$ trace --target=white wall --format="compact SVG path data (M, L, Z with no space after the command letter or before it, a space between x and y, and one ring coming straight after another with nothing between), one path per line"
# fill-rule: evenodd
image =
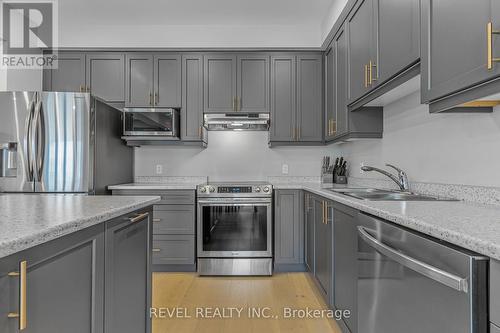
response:
M335 147L288 147L268 148L268 132L209 132L209 143L206 149L195 147L144 147L136 148L135 155L135 176L155 176L155 166L159 164L163 165L163 176L209 176L210 180L259 180L264 179L268 176L277 176L282 175L282 164L286 162L289 166L289 176L319 176L322 156L326 154L333 156L339 149Z
M321 23L321 41L323 42L330 32L333 26L336 22L342 11L347 4L348 0L333 0L333 1L329 9Z
M5 90L12 91L35 91L42 90L42 70L32 69L11 69L6 71L5 70L6 85Z
M341 147L351 164L350 175L356 177L382 177L373 173L360 174L359 165L362 161L370 165L382 166L386 163L392 163L407 171L410 181L414 181L500 187L500 107L490 114L429 114L427 105L420 105L420 92L416 92L397 101L384 108L384 138L379 140L361 141L344 144Z

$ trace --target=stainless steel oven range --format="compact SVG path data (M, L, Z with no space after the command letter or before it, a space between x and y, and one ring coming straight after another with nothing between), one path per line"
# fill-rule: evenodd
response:
M199 275L272 275L272 185L265 183L253 183L211 183L198 186L197 191L198 203L197 250Z

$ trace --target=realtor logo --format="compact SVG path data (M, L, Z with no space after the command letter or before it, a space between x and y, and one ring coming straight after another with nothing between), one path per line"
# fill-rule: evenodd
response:
M33 0L29 1L9 0L0 0L1 6L1 16L2 20L1 29L1 50L2 58L0 67L5 68L32 68L36 69L45 68L56 68L57 62L57 56L54 52L57 47L57 5L56 0Z

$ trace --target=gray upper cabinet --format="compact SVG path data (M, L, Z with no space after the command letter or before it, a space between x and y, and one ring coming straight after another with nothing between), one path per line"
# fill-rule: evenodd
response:
M236 55L232 54L213 54L204 56L204 112L230 112L237 111L236 105L237 103L236 98L237 94L236 87Z
M275 264L296 265L302 266L304 262L304 221L302 213L303 211L303 195L301 190L280 190L276 191L275 204Z
M237 60L237 110L244 112L263 112L265 113L270 111L269 84L270 84L269 75L269 55L251 54L247 54L245 55L238 55Z
M322 141L323 136L322 119L323 103L322 99L323 81L323 75L322 56L318 54L297 55L297 140L303 142L317 142Z
M295 141L296 137L296 60L294 55L273 55L271 58L271 113L270 140L277 142L290 142Z
M108 102L121 102L125 101L125 58L124 54L118 53L91 53L86 55L86 82L87 87L93 95L97 96Z
M58 59L58 68L51 70L44 70L43 86L43 90L48 91L75 92L80 92L85 91L85 53L78 53L60 52Z
M335 134L335 128L337 119L336 100L336 51L335 46L332 42L328 48L325 53L325 140L329 141L334 138Z
M333 256L333 241L332 212L333 208L331 202L318 197L314 197L315 225L315 275L318 282L321 287L323 293L328 304L331 304L333 278L332 274Z
M369 91L372 85L376 83L376 78L374 74L377 68L376 57L376 51L374 33L375 29L374 18L374 0L360 0L347 19L348 34L349 56L349 104L357 100Z
M149 107L154 106L153 93L153 54L142 54L132 53L126 55L126 82L125 105L129 107Z
M121 217L108 222L105 231L106 243L105 254L106 258L105 279L105 333L126 333L151 332L148 310L151 305L151 258L150 253L152 238L150 218L146 216L143 220L135 221Z
M154 97L155 101L154 103L156 107L181 107L182 102L181 101L182 94L181 93L181 57L179 54L169 53L154 54Z
M351 208L335 203L334 206L334 265L334 303L336 309L351 309L352 316L343 319L346 324L351 332L356 332L356 317L355 312L357 301L357 240L357 211Z
M375 68L378 74L378 81L382 83L393 77L406 68L418 61L420 57L420 0L375 0L376 9L375 14L376 26L378 26L378 62L379 66Z
M203 111L203 56L200 54L187 54L182 56L182 97L181 120L181 139L185 141L202 141Z
M421 22L422 36L422 80L421 85L422 101L427 102L435 100L470 87L500 75L500 64L494 63L488 69L488 36L487 25L491 21L493 30L500 30L499 6L497 0L482 0L470 1L466 0L440 1L422 0L422 18ZM500 39L498 35L492 35L492 57L500 58Z

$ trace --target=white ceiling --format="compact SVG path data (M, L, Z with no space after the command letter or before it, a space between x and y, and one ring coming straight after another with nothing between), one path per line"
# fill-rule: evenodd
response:
M59 0L59 47L235 47L320 47L325 35L325 25L331 27L330 20L336 15L339 5L348 0L124 0Z

